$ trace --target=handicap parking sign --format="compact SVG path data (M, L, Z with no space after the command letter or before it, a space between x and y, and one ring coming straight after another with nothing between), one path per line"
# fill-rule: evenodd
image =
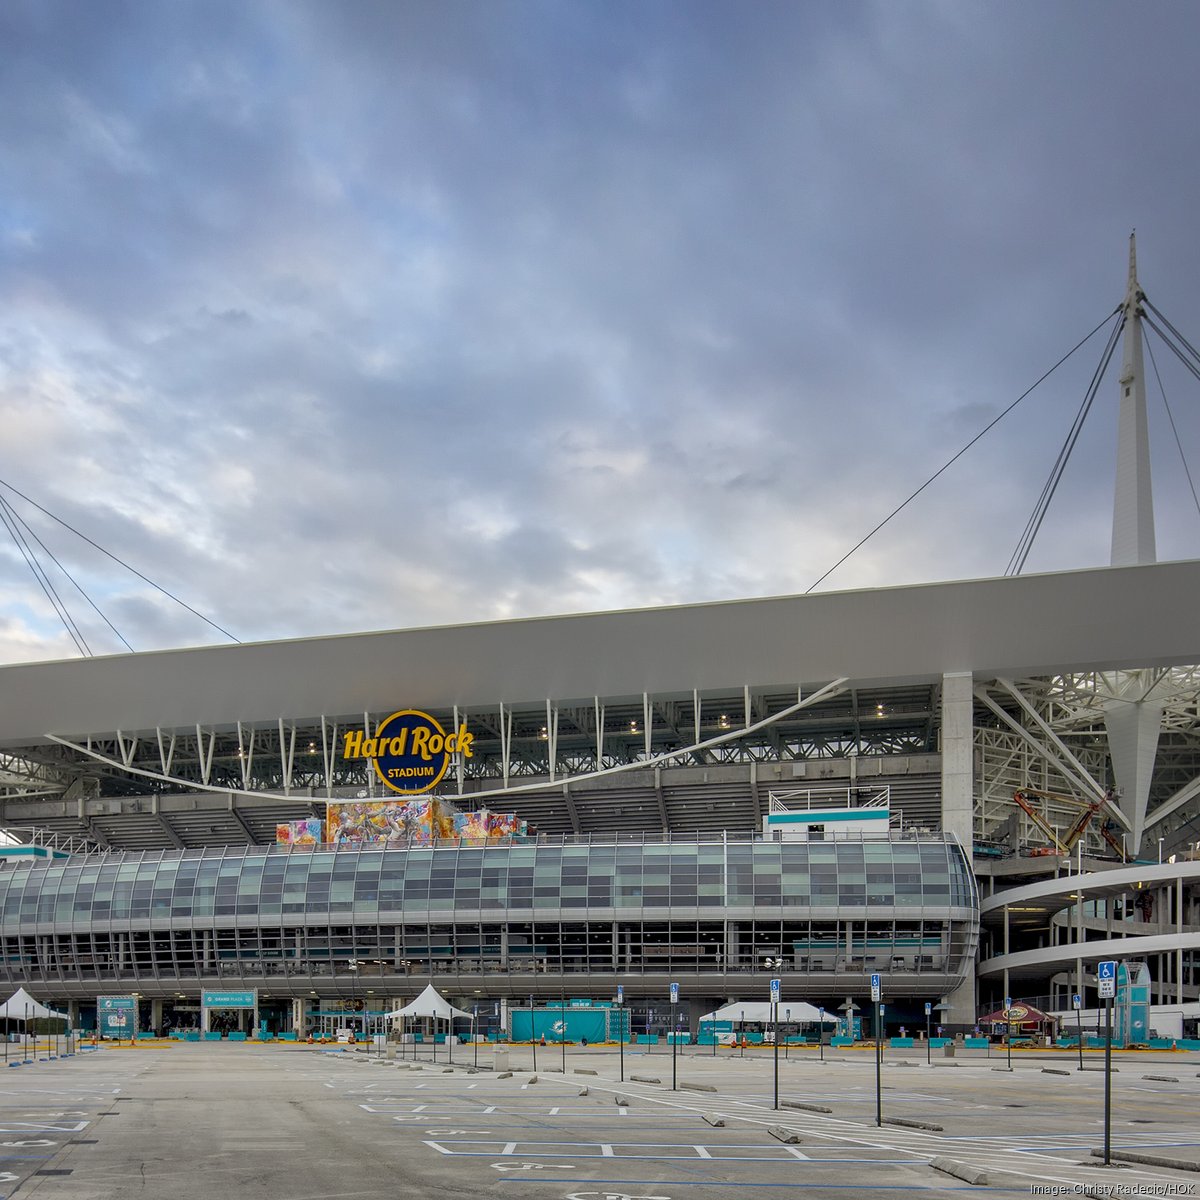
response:
M1100 999L1115 999L1116 985L1116 962L1112 960L1098 962L1097 974Z
M881 976L878 972L870 975L871 1000L878 1003L881 998Z
M777 978L770 979L770 997L772 1003L779 1003L781 995L781 979Z

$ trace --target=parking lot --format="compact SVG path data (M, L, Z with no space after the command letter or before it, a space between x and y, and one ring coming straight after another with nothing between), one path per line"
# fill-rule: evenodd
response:
M325 1047L182 1044L95 1051L7 1070L0 1100L0 1197L96 1200L134 1195L172 1200L214 1195L285 1200L388 1197L544 1196L548 1200L703 1197L724 1200L781 1191L812 1197L983 1193L1011 1195L1200 1195L1200 1140L1200 1060L1193 1054L1115 1056L1111 1150L1120 1163L1106 1168L1092 1152L1104 1143L1103 1058L1090 1056L1083 1072L1069 1055L1017 1054L1010 1072L1003 1057L945 1060L889 1056L883 1067L879 1126L874 1055L860 1050L821 1062L812 1052L779 1061L781 1109L774 1109L774 1061L770 1052L671 1055L625 1053L624 1070L613 1048L569 1049L565 1073L558 1048L539 1049L536 1075L529 1046L508 1051L508 1072L493 1069L491 1050L461 1052L455 1063L387 1059Z

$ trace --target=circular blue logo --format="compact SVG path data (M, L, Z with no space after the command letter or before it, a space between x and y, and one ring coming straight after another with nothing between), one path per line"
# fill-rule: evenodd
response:
M381 780L389 789L402 794L417 794L431 790L441 781L457 748L457 740L454 732L448 735L438 721L426 714L415 710L405 710L393 714L380 723L376 735L374 766Z

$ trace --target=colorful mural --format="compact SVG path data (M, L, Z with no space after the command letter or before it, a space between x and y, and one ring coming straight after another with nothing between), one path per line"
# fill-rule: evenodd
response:
M486 809L465 813L448 801L432 798L406 801L364 801L328 802L324 832L317 818L277 825L277 843L308 844L323 841L338 844L366 844L404 847L432 845L436 840L457 838L484 840L528 836L528 824L514 814L493 812Z
M311 817L291 822L278 823L276 827L276 844L316 845L324 842L324 822L321 818Z

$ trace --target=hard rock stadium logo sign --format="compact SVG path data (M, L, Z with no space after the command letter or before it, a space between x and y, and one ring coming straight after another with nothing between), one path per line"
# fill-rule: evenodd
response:
M394 792L410 795L426 792L438 786L456 753L471 759L474 737L464 723L448 734L435 718L416 710L403 710L392 714L380 722L373 737L360 730L344 733L343 759L369 759L383 783Z

